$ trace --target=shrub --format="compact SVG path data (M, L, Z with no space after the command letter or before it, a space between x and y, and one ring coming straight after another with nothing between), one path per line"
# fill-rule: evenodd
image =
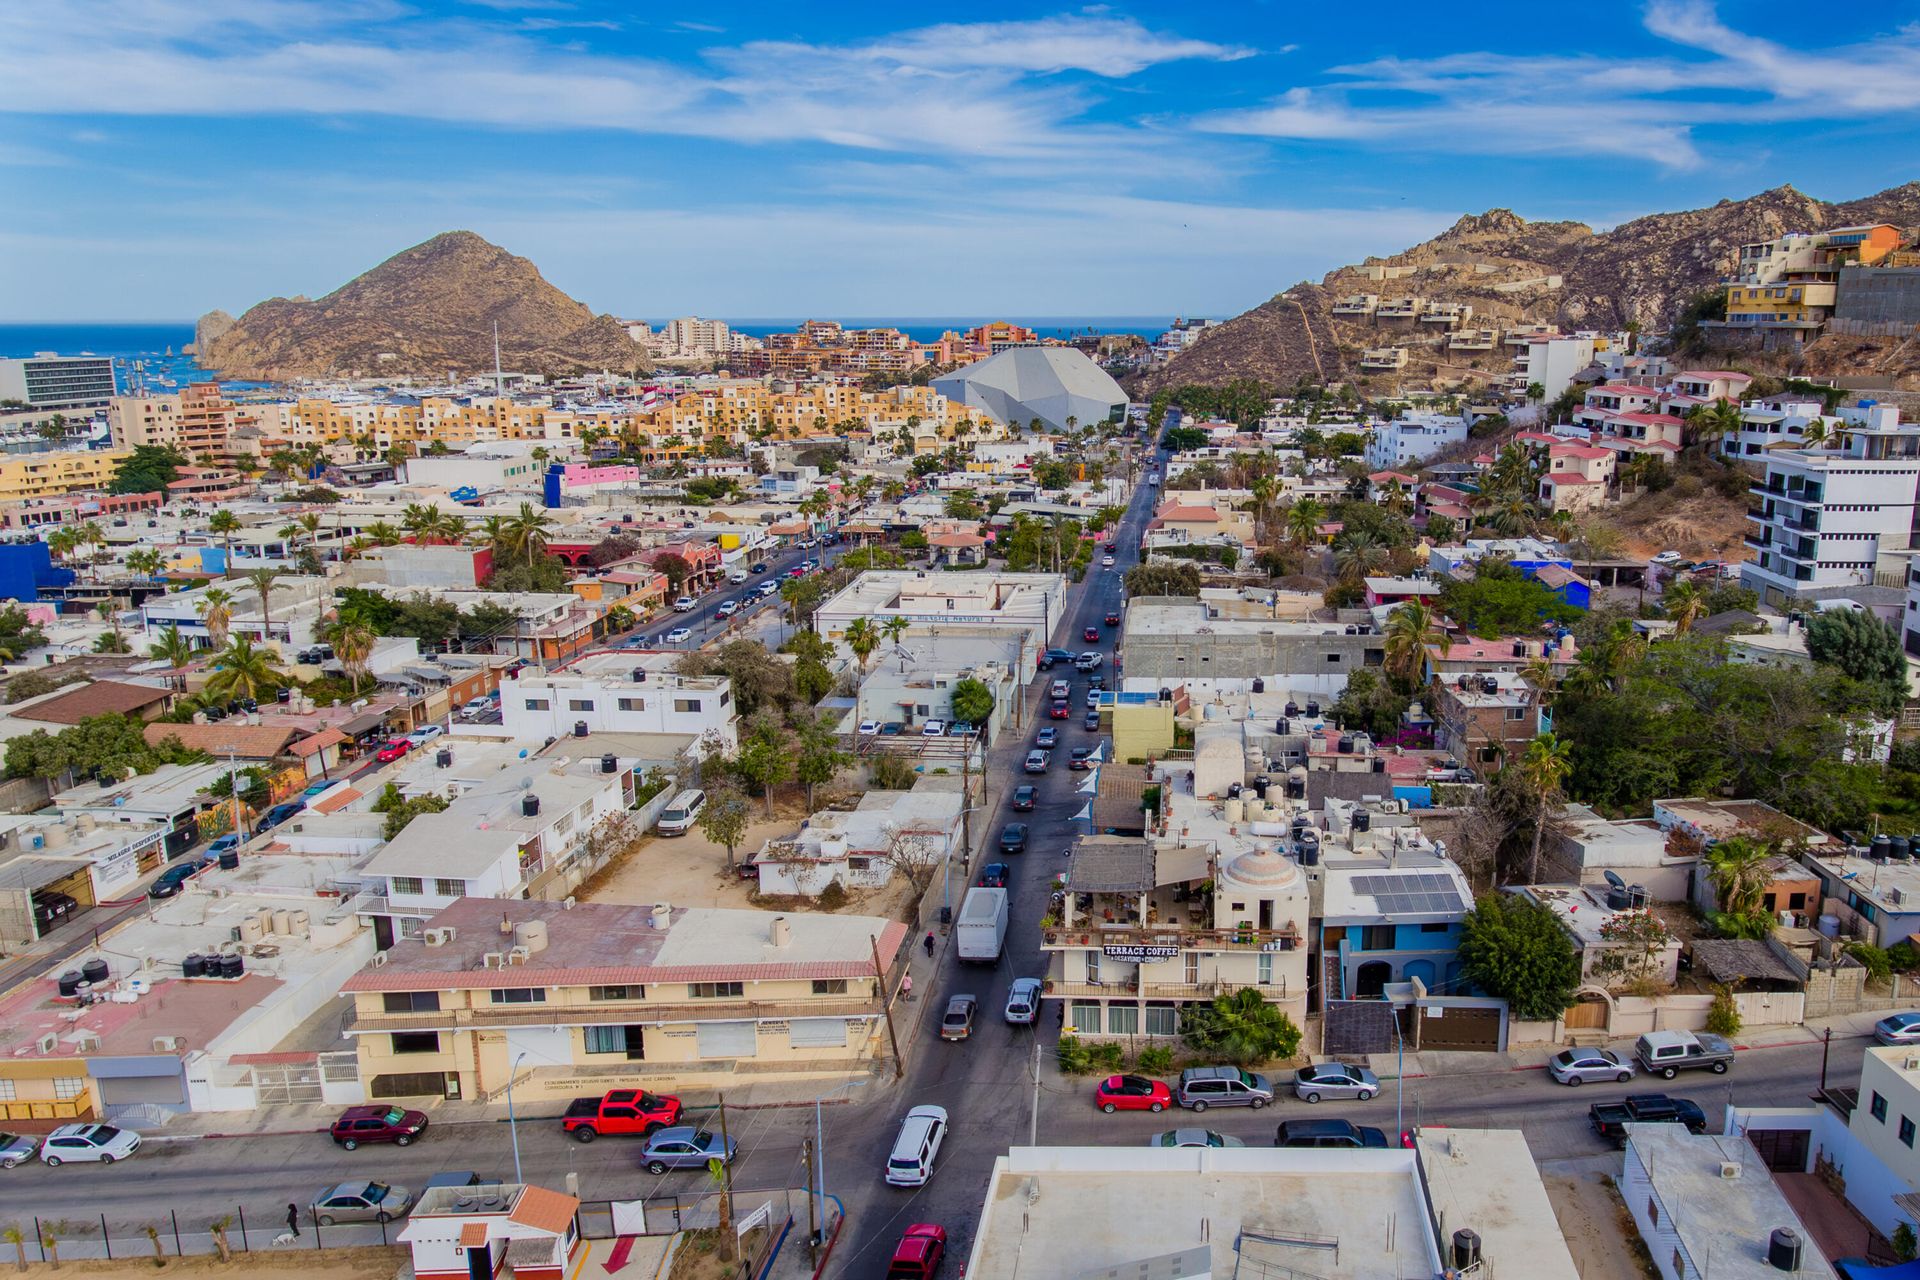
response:
M1136 1066L1141 1073L1152 1076L1165 1075L1172 1071L1175 1059L1174 1051L1168 1046L1153 1046L1141 1050L1137 1057Z
M1920 1240L1917 1240L1915 1230L1912 1224L1902 1222L1893 1233L1889 1242L1897 1257L1902 1261L1913 1261L1920 1252Z
M1891 975L1892 967L1888 951L1868 943L1855 941L1848 943L1845 948L1846 953L1860 962L1868 971L1869 977L1876 981L1884 981Z
M910 790L919 776L911 765L903 757L891 755L875 755L872 760L869 768L871 786L877 790Z
M832 881L815 896L820 909L827 911L838 911L845 907L848 901L848 893L843 884L836 879Z
M1118 1073L1122 1068L1124 1060L1124 1046L1116 1041L1095 1042L1087 1046L1090 1064L1098 1073Z
M1907 973L1920 969L1920 950L1910 941L1902 940L1887 949L1887 957L1891 969L1898 972Z
M1741 1029L1741 1017L1730 986L1723 984L1715 984L1713 1000L1706 1019L1705 1029L1717 1035L1729 1037L1736 1035Z
M1092 1069L1092 1060L1088 1047L1072 1035L1062 1035L1057 1043L1056 1052L1057 1063L1063 1074L1075 1076L1088 1074Z

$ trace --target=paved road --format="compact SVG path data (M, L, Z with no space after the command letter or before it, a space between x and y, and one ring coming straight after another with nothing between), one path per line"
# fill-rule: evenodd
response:
M785 582L788 570L810 557L826 568L849 548L845 542L833 546L802 549L796 546L782 551L748 557L747 563L766 563L768 573L752 576L743 585L723 582L698 598L694 609L685 613L662 612L613 643L612 647L682 650L696 649L721 638L732 638L768 617L778 618L784 615L785 603L777 594L762 599L752 593L765 581ZM740 610L731 620L717 617L719 608L728 601L742 602ZM688 641L668 645L664 637L677 628L687 628L692 634Z

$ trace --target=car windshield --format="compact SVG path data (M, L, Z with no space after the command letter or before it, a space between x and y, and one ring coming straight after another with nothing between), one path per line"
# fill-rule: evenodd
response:
M95 1127L89 1136L89 1140L97 1144L107 1143L118 1137L121 1131L109 1125L100 1125Z
M918 1160L911 1158L895 1158L890 1160L889 1167L894 1169L911 1170L918 1168Z
M691 1140L694 1146L704 1149L714 1145L714 1139L710 1131L700 1131Z
M1250 1088L1259 1088L1259 1083L1258 1078L1252 1074L1244 1071L1238 1073L1241 1083Z
M1576 1061L1576 1057L1572 1050L1564 1050L1555 1057L1555 1061L1562 1066L1567 1066Z
M377 1182L369 1182L360 1194L365 1201L371 1204L378 1203L384 1199L389 1193L390 1189L388 1185Z
M406 1112L402 1109L396 1107L388 1109L378 1117L389 1124L399 1124L404 1120Z

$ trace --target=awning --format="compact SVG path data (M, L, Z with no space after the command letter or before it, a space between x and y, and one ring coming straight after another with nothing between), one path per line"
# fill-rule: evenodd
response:
M452 677L446 672L437 668L421 666L407 666L402 668L403 672L414 678L436 683L450 683Z
M1211 873L1210 868L1212 853L1209 847L1181 845L1177 846L1161 845L1155 849L1155 885L1160 886L1185 883L1206 879Z
M358 738L380 729L386 721L387 712L383 710L366 712L352 718L339 726L341 732L350 737Z

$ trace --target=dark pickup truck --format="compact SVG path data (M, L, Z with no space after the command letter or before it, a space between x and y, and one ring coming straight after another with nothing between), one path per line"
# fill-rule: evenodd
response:
M601 1097L586 1097L575 1099L563 1115L563 1131L583 1143L593 1142L600 1134L645 1136L658 1129L676 1124L681 1117L681 1103L677 1097L656 1095L640 1090L612 1090Z
M1693 1101L1661 1095L1630 1095L1617 1102L1593 1104L1589 1109L1589 1124L1596 1134L1624 1147L1626 1136L1625 1125L1629 1123L1682 1123L1691 1133L1702 1134L1707 1130L1706 1114Z

